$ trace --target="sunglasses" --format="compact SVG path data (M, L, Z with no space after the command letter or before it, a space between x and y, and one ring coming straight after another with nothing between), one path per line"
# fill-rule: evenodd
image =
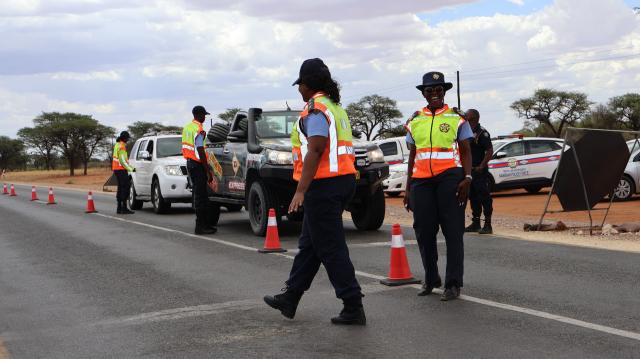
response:
M423 91L429 94L434 92L439 93L444 92L444 90L443 86L436 86L434 87L425 87Z

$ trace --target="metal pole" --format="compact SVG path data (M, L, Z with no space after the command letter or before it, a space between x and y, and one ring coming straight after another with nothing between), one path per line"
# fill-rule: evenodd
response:
M578 158L578 154L576 150L575 145L571 147L571 150L573 150L574 156L579 174L583 190L585 202L588 212L590 220L590 235L592 235L593 223L592 215L591 214L591 210L588 199L588 196L585 183L579 160ZM571 130L573 130L573 128L567 128L567 134Z
M462 110L461 109L460 90L460 76L459 71L456 71L457 83L457 101L458 109Z
M565 136L564 137L562 150L558 162L550 191L549 192L545 205L545 207L538 224L538 231L541 227L541 225L544 217L547 212L551 197L555 188L556 183L558 176L560 167L559 166L562 160L563 154L564 154L567 142L567 132L565 132Z

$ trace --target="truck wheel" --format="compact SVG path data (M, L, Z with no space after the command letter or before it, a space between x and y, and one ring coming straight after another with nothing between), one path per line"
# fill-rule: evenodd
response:
M213 143L226 142L227 136L229 132L230 125L225 123L217 123L212 126L207 135L208 140Z
M542 186L529 186L525 187L525 189L527 192L532 194L537 193L542 189Z
M239 204L224 204L223 206L230 212L237 212L241 211L243 206Z
M155 214L162 214L166 213L171 206L170 202L165 201L162 195L161 190L158 179L157 178L153 180L151 192L151 200Z
M132 181L130 188L130 194L128 200L129 207L134 210L138 210L142 208L143 206L143 201L137 199L137 193L136 193L134 185Z
M258 236L264 236L267 229L269 209L273 208L277 210L277 201L264 183L260 181L256 181L251 184L248 196L248 202L247 200L250 223L253 233ZM279 219L277 212L275 217Z
M381 227L385 216L385 202L384 193L381 187L372 195L364 198L361 205L351 211L351 217L356 227L360 230L376 230Z

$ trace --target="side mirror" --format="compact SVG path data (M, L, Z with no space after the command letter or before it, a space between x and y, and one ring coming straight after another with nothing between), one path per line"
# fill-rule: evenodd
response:
M494 158L499 159L507 157L507 153L503 151L501 151L497 152L494 156Z
M247 148L249 153L253 153L256 154L262 152L262 146L257 143L257 135L256 122L258 118L262 113L262 108L250 108L247 113L248 127Z
M238 130L232 131L228 134L227 139L231 142L245 142L247 139L247 135L246 131L240 129Z
M148 151L144 150L146 151L140 151L139 156L141 159L146 160L152 160L151 155Z

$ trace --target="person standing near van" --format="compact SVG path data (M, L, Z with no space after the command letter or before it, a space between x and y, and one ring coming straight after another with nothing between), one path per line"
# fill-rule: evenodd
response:
M473 179L471 185L469 196L472 212L472 223L465 228L465 232L477 232L480 234L492 234L492 227L491 223L492 211L492 199L489 186L489 178L488 163L491 159L493 154L493 149L489 132L479 124L480 117L479 112L475 109L468 109L464 116L470 125L474 136L471 142L472 166L472 173ZM480 217L484 212L484 226L481 227Z
M464 224L464 212L471 179L471 157L469 139L473 137L469 124L444 102L445 93L453 87L452 83L446 82L441 72L428 72L423 77L422 84L417 87L429 104L414 114L407 124L407 140L410 149L407 184L404 202L407 210L413 211L414 228L425 272L425 282L419 296L431 294L434 288L440 287L442 283L437 264L438 256L436 238L439 228L442 228L446 243L447 266L444 285L445 289L441 297L442 302L458 298L463 284L463 269L464 251L463 246Z
M135 172L135 168L128 163L128 156L126 148L126 144L130 138L130 134L126 131L122 131L116 140L116 144L114 145L112 161L112 169L117 180L118 185L116 198L117 200L117 214L131 214L135 213L127 208L127 199L130 193L131 180L129 176L129 172Z
M342 214L356 187L352 130L347 114L340 105L339 85L332 78L328 68L320 58L304 60L300 68L299 77L292 85L297 85L303 100L307 103L291 133L294 168L293 178L299 183L289 208L289 213L297 212L304 205L303 229L299 241L299 251L296 255L283 293L264 297L265 302L288 318L293 318L303 293L308 290L321 265L324 265L337 297L343 300L344 307L338 316L331 318L333 324L346 325L366 325L366 317L363 309L361 288L355 276L355 271L350 258L343 227Z

